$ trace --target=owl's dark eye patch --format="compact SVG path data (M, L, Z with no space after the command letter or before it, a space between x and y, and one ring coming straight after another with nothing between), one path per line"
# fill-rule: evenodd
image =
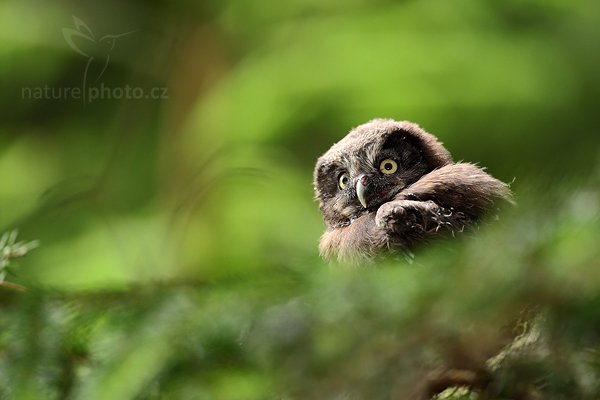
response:
M423 157L419 149L407 142L405 146L403 147L401 157L401 163L405 168L414 166L421 163Z
M421 162L423 158L416 139L413 136L409 135L402 131L399 131L392 134L387 138L382 147L381 152L386 157L395 159L405 170Z
M320 177L327 175L332 171L336 169L336 167L334 164L330 163L322 163L318 168L318 174L316 174Z
M322 181L334 180L335 181L337 180L340 174L344 172L344 169L340 166L336 164L331 163L327 163L319 167L317 175L317 180Z
M341 166L336 163L327 162L317 167L317 172L315 178L316 183L319 188L317 196L324 199L333 198L338 192L338 178L344 170Z
M389 135L381 148L382 151L387 150L395 150L401 147L407 140L407 134L403 131L396 131Z

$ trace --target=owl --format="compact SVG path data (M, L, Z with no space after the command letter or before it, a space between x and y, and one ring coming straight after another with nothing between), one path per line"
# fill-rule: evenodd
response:
M458 233L476 225L486 213L492 210L502 201L512 202L509 185L496 179L474 164L453 161L452 156L435 137L412 122L376 119L357 127L318 159L314 172L315 194L327 228L320 241L320 253L325 259L354 262L372 258L385 253L408 253L416 246L438 236Z

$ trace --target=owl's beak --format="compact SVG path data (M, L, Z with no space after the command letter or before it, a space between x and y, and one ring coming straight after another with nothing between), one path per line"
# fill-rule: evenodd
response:
M363 207L363 208L367 208L367 204L365 196L365 192L368 184L368 180L366 176L366 175L363 174L356 178L355 183L355 190L359 201Z

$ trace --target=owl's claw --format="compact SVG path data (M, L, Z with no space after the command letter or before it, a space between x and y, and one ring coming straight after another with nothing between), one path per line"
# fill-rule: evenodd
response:
M409 226L409 221L407 209L400 203L396 202L390 202L382 205L378 210L375 219L376 225L388 231L396 231L403 225Z
M389 232L402 232L411 229L422 230L426 228L423 225L424 213L433 211L437 206L432 202L425 202L405 201L394 201L383 204L378 210L375 219L376 225Z

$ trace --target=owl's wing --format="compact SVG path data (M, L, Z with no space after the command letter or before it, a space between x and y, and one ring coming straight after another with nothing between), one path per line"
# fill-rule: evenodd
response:
M439 168L425 175L418 181L408 187L396 196L396 200L432 201L443 208L462 212L474 219L478 219L490 211L501 202L513 202L512 194L508 185L498 180L487 173L481 168L469 163L456 163Z
M475 224L501 201L513 201L508 185L496 179L477 166L466 163L458 163L445 166L424 175L421 179L398 194L394 200L384 204L378 209L375 220L377 225L388 233L391 247L410 247L437 236L461 232Z

